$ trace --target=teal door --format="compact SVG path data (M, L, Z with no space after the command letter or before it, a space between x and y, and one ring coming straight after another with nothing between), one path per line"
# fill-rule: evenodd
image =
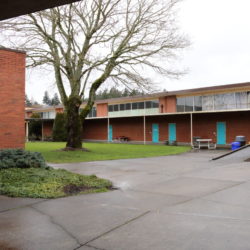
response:
M168 126L168 139L170 143L174 141L176 141L176 124L174 123L169 123Z
M111 143L113 136L113 132L112 125L109 125L108 134L108 141L110 141Z
M152 124L152 142L157 143L159 142L159 125L157 124Z
M217 122L217 144L221 145L225 145L226 143L226 123L224 122Z

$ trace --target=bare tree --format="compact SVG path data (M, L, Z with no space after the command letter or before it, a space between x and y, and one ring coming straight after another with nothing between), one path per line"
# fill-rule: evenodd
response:
M167 76L178 76L181 72L172 70L168 63L164 65L159 58L175 59L178 52L189 44L186 38L180 34L176 24L176 6L181 0L87 0L39 12L1 23L2 30L7 31L9 38L12 30L19 38L18 46L28 51L28 67L34 67L46 64L53 68L59 93L67 115L67 123L68 133L67 148L82 148L82 123L93 106L96 92L101 85L108 79L118 84L124 84L127 88L135 85L143 88L152 85L151 80L143 76L143 71L148 67ZM84 96L89 100L79 116L81 101Z

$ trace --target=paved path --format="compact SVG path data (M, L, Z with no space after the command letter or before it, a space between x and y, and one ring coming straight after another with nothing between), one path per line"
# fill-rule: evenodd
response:
M104 193L75 196L51 200L0 198L0 249L61 250L92 250L96 249L115 250L237 250L250 250L250 163L224 160L212 161L209 160L222 152L216 151L200 151L174 156L161 157L142 159L132 159L70 164L63 164L54 166L68 169L74 172L85 174L95 174L112 180L119 190Z

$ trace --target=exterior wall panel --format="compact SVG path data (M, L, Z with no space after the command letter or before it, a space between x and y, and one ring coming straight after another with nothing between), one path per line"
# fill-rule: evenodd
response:
M0 97L1 101L0 110L0 149L7 148L24 148L25 138L25 106L24 108L25 100L25 53L4 49L0 49Z

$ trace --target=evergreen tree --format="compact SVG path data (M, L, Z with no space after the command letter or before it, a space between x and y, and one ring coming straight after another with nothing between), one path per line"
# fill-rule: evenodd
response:
M50 107L51 103L51 100L49 96L48 91L45 91L44 94L43 100L43 104L49 105Z
M66 117L64 113L57 113L55 119L53 127L53 130L52 135L53 141L66 141L67 139L66 121Z
M26 93L25 95L25 106L30 107L32 106L32 102L31 101L28 97Z
M58 96L57 93L55 93L53 98L51 100L51 104L49 105L54 106L61 104L60 103L60 101Z

